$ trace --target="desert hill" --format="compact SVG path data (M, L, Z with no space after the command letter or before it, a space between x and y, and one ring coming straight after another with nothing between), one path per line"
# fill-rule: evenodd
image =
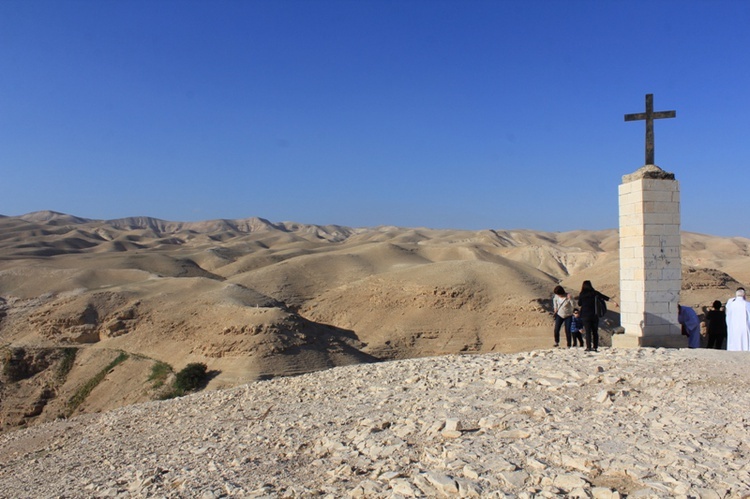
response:
M388 227L356 228L269 222L261 218L191 222L171 222L145 217L96 221L48 211L0 219L0 391L0 414L4 429L84 412L99 411L157 397L159 387L150 374L160 362L177 370L192 362L205 362L213 376L208 388L229 387L257 379L303 373L349 364L466 352L514 352L551 347L550 295L558 282L575 294L584 279L618 299L618 239L616 230L548 233L525 230L493 230L473 231ZM683 233L683 303L701 310L715 299L726 300L739 283L750 283L750 240ZM102 378L78 406L69 403L92 378L103 372ZM604 325L610 329L619 323L615 306Z

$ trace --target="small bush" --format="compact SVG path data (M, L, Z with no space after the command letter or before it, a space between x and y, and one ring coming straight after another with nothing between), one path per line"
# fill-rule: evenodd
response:
M174 385L175 390L181 394L196 390L203 387L207 380L207 368L206 364L200 363L189 363L186 367L176 374Z

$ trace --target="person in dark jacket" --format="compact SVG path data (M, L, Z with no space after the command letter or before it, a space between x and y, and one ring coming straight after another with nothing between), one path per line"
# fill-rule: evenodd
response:
M596 313L595 302L597 296L601 296L606 301L610 301L609 297L594 289L591 281L587 280L583 282L578 301L580 312L580 316L584 326L586 343L586 351L597 351L599 340L598 330L599 318Z
M708 343L707 348L722 349L727 336L726 314L722 309L722 302L717 300L713 302L713 309L708 311L705 316L706 327L708 336Z

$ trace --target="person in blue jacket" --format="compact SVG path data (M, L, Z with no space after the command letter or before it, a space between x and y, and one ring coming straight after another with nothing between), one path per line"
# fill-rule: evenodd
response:
M572 346L579 346L583 347L584 345L583 338L582 334L584 329L582 320L580 316L580 311L577 307L574 311L573 317L571 319L571 324L570 328L572 337Z
M700 333L700 320L694 310L690 307L686 307L678 304L678 321L682 326L683 334L688 336L688 344L689 348L700 348L701 344Z

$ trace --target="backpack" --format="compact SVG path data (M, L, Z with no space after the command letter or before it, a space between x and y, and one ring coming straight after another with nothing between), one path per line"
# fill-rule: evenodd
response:
M601 318L605 316L607 312L607 307L606 302L601 295L597 293L595 296L595 312L596 316Z

